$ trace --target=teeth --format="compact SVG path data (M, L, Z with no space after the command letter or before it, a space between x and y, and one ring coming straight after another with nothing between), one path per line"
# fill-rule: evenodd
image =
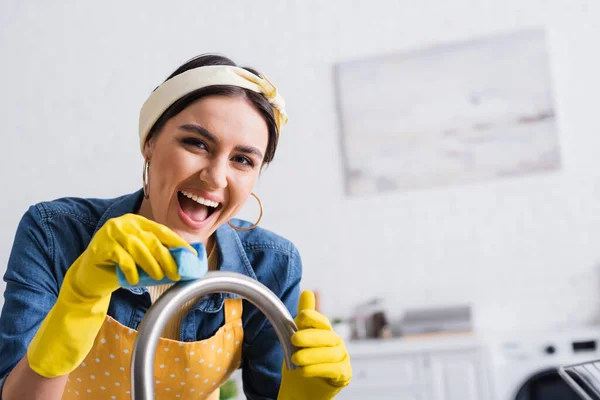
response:
M191 193L185 191L181 191L182 194L187 197L194 200L195 201L200 204L215 208L219 206L220 203L206 199L203 198Z

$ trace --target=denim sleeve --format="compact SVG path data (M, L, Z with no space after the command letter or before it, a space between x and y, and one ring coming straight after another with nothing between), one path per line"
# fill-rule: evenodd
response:
M29 344L42 321L56 301L58 294L58 288L55 269L52 260L51 236L42 213L43 208L32 205L22 218L18 226L4 278L6 289L4 293L4 303L0 317L0 387L8 374L23 357Z
M242 374L244 392L248 400L258 400L277 399L281 380L281 371L283 359L283 350L272 325L261 312L257 310L257 314L250 319L244 329L245 338L243 347ZM271 265L270 277L276 275L276 270L286 272L279 283L272 286L267 282L263 282L278 295L294 318L297 313L297 307L299 299L302 270L301 259L295 247L286 264L280 260ZM246 337L250 338L246 342Z

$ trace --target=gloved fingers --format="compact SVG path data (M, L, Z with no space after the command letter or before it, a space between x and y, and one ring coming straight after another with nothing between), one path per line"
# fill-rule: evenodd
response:
M309 291L303 291L300 296L298 304L298 314L304 310L315 310L316 302L315 297L313 292Z
M149 275L152 279L159 280L163 278L164 274L161 267L151 252L144 240L135 235L126 235L121 244L132 257L137 265Z
M292 344L297 347L331 347L340 345L342 342L341 337L336 333L334 331L318 329L304 329L296 332L292 335L291 340Z
M185 247L197 255L197 251L186 241L168 227L151 220L141 217L142 218L137 225L137 229L149 232L155 235L162 244L169 248Z
M330 347L307 348L301 349L295 352L292 357L292 362L299 366L322 365L336 364L344 360L347 356L347 352L344 346L336 346Z
M117 242L112 245L110 250L109 257L111 261L116 263L120 268L129 284L134 285L139 282L139 276L136 263L131 255Z
M331 325L327 317L320 313L314 310L306 309L299 312L295 320L298 330L308 329L313 328L317 329L332 330Z
M166 275L171 281L178 281L180 278L177 265L173 257L167 248L160 242L158 238L151 233L147 232L140 232L141 240L151 254L153 258L158 264L160 269L160 273L158 278L149 274L154 280L161 280Z
M351 378L351 371L344 361L340 363L325 363L305 366L301 368L302 376L308 378L323 378L329 380L330 383L335 386L343 386L347 385Z

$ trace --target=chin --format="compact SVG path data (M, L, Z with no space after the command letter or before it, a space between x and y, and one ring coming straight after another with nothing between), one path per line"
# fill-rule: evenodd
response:
M207 238L206 235L204 235L196 233L192 233L188 231L178 229L174 229L175 234L176 233L189 243L191 244L192 243L205 242Z

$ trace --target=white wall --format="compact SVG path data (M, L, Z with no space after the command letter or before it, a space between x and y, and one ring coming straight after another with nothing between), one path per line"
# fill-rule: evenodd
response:
M351 305L377 295L386 297L392 317L398 317L404 307L469 302L475 306L478 327L489 330L517 327L551 327L590 322L600 315L600 184L598 97L600 91L598 41L600 34L600 3L593 0L507 0L401 1L375 0L356 2L338 0L201 2L189 0L176 2L148 1L60 2L3 0L0 4L0 79L0 117L2 133L0 165L5 196L0 204L0 265L5 265L19 218L30 203L65 196L112 197L138 189L143 161L138 152L137 114L148 93L178 65L197 53L216 51L262 70L279 86L288 103L291 122L285 130L275 162L263 176L257 190L265 205L264 225L292 239L301 250L305 264L304 286L321 290L324 310L332 316L347 314ZM547 32L564 168L555 173L404 193L356 198L345 197L332 69L335 62L396 51L403 51L541 25Z

